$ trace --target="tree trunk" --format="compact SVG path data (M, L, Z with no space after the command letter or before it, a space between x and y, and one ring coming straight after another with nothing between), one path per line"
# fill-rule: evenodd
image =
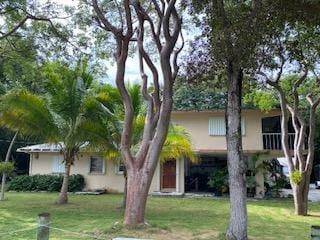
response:
M226 114L227 140L227 150L230 195L230 215L229 226L225 237L229 240L247 240L247 220L246 197L246 181L245 177L246 172L246 168L242 153L241 117L241 99L242 79L243 77L242 70L234 67L231 62L228 68L228 98Z
M127 191L127 183L128 181L127 176L127 172L125 168L123 173L124 175L124 190L122 203L120 207L121 208L125 209L126 207Z
M296 185L295 183L291 183L292 188L293 192L294 203L295 209L295 214L297 215L306 216L308 213L308 198L310 179L310 175L303 175L300 183Z
M16 132L11 141L6 154L5 162L8 162L10 159L10 157L14 143L18 134L18 132ZM4 172L2 175L1 190L0 201L6 200L5 199L5 195L4 197L5 191L6 175Z
M64 204L68 203L68 185L70 173L71 164L67 162L65 165L65 171L63 179L63 181L60 192L59 197L57 203L60 204Z
M126 205L124 219L124 224L128 226L133 227L140 225L145 224L144 218L147 199L148 192L151 181L153 174L148 174L142 169L140 170L136 170L128 171L127 182L127 192Z

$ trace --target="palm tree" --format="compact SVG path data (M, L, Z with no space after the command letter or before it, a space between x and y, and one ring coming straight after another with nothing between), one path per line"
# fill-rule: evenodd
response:
M29 136L35 136L49 143L59 145L64 158L65 170L61 189L57 203L63 204L68 202L68 181L70 173L70 169L78 155L81 147L87 144L88 128L82 127L86 124L88 115L87 110L93 98L93 76L87 71L87 62L79 62L74 68L70 68L62 63L57 62L47 64L43 67L42 71L44 79L44 95L39 95L33 94L26 90L22 89L16 89L11 91L2 97L1 101L0 124L14 131L19 131L22 135Z

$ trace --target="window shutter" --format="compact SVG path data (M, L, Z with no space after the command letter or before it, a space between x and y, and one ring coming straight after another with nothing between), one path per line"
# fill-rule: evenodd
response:
M226 135L226 128L225 121L224 117L215 117L213 118L209 118L209 135L212 136L222 136Z
M65 171L64 163L63 162L63 156L53 156L52 165L52 172L55 173L64 173Z
M223 117L212 117L214 118L209 118L209 126L208 131L210 136L225 136L226 134L226 127L225 118ZM246 131L245 124L245 120L242 116L241 121L241 127L242 135L245 135L245 129Z

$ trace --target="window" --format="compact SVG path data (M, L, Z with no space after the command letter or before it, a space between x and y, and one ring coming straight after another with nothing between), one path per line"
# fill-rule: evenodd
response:
M65 167L63 161L63 156L61 155L57 155L59 156L53 156L52 163L52 173L64 173L65 171Z
M119 161L117 165L117 173L119 174L123 174L125 169L126 169L126 167L123 162L124 161Z
M225 118L223 117L212 117L214 118L209 118L208 131L209 135L212 136L225 136L226 134L226 127ZM242 135L245 135L245 123L244 118L241 118L241 125Z
M119 160L116 165L116 174L123 174L125 170L125 166L122 160Z
M102 157L96 156L91 156L90 159L90 171L88 172L93 173L98 173L103 174L105 172L104 169L104 161Z

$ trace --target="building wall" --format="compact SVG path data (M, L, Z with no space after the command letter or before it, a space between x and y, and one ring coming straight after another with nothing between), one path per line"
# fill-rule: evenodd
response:
M208 132L209 117L224 117L224 111L210 111L206 112L172 112L171 121L184 127L191 136L195 151L209 152L220 151L226 153L226 141L225 136L210 136ZM71 169L71 174L81 174L85 177L86 185L86 189L90 190L101 189L106 189L111 192L123 192L124 180L123 175L116 172L116 163L109 161L105 161L105 174L89 174L90 153L82 153ZM253 153L263 150L262 133L262 117L278 116L280 111L271 111L268 115L257 110L243 110L243 116L245 123L245 134L243 137L243 149L251 151ZM30 167L29 171L30 175L39 174L52 174L52 158L59 153L44 153L40 152L39 154L33 153L30 154ZM184 160L182 159L177 161L177 167L176 176L177 185L176 192L184 192L185 187L184 164ZM160 162L156 169L150 188L150 192L161 191L161 179ZM260 183L257 192L263 192L263 175L259 175L256 180ZM266 157L270 157L272 153L268 153ZM280 152L276 155L282 155Z
M71 174L82 174L85 178L86 186L86 190L106 189L110 192L123 192L124 184L124 179L123 174L119 174L116 169L117 165L114 161L105 161L105 172L102 174L94 174L89 172L90 160L90 156L92 155L96 156L97 154L82 153L71 168ZM45 153L42 152L38 153L31 153L30 158L29 175L41 174L52 174L52 165L53 157L59 155L59 153ZM156 169L150 188L150 192L160 191L160 162ZM179 192L184 192L184 164L183 160L178 160L177 164L179 167Z
M209 136L208 130L209 118L214 117L224 117L224 111L208 111L206 112L173 112L171 116L171 121L176 124L183 126L191 136L195 150L200 151L226 151L226 140L225 136ZM279 115L279 110L273 111L267 114L262 112L258 110L244 110L242 115L244 119L245 129L245 134L243 137L243 149L251 151L259 150L263 150L262 127L262 118L264 117L275 116Z

